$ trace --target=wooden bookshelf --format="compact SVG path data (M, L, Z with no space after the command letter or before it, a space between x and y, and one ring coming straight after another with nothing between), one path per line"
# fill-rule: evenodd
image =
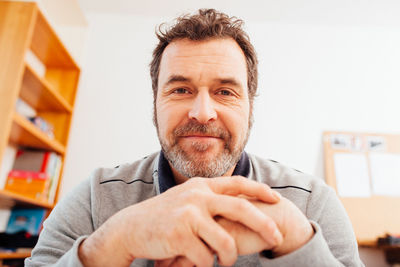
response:
M50 138L47 134L43 132L27 119L17 113L13 113L13 123L10 137L10 141L14 144L30 147L41 148L47 150L51 150L56 152L62 155L65 153L65 147L56 140Z
M10 192L6 190L0 190L0 208L10 208L15 206L24 207L31 208L29 207L35 208L40 207L48 209L52 209L53 205L47 202L29 198L30 197L23 196L13 192Z
M78 65L66 48L56 33L42 13L38 9L35 4L36 14L36 18L33 32L30 46L32 50L41 60L47 67L63 69L76 69Z
M80 72L80 68L68 51L35 2L7 1L0 1L0 57L1 61L0 68L0 163L2 161L6 148L11 145L53 151L61 155L63 163L66 155L69 134L73 113ZM22 207L45 208L49 212L57 201L62 175L63 165L62 163L54 204L26 197L13 192L0 189L0 207L5 208ZM54 128L54 136L49 136L24 117L16 112L16 104L18 97L24 101L36 110L37 114L51 124ZM23 258L30 256L30 252L0 252L0 261L4 259ZM44 72L41 76L42 71L35 70L35 66L25 60L28 51L32 52L44 67Z
M31 252L4 252L0 250L0 259L22 259L30 256L31 254Z
M20 94L21 99L23 100L38 111L42 111L51 110L59 112L72 113L72 107L61 95L61 94L55 91L46 79L39 76L34 69L27 64L25 64L25 68L24 72L23 81Z

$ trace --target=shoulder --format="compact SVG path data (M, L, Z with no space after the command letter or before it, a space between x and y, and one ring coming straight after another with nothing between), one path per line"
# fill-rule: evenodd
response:
M256 179L261 182L267 183L270 187L288 187L297 188L300 190L307 192L319 187L327 187L323 179L302 172L273 160L264 159L249 153L249 157L251 166L251 175Z
M132 163L123 164L112 168L99 168L94 171L89 178L83 181L64 197L57 205L63 210L70 210L73 215L75 210L86 210L87 215L92 217L95 229L101 225L108 218L118 211L128 206L142 201L156 195L156 191L153 179L154 164L157 162L159 153L154 153L150 155Z
M90 180L90 186L92 190L94 201L114 207L112 208L120 209L128 205L134 204L155 195L153 172L156 170L159 153L154 153L150 155L132 163L128 163L117 166L113 168L100 168L95 170Z
M151 184L153 183L152 173L155 162L158 158L159 152L157 152L131 163L127 163L119 165L113 168L99 168L95 170L91 178L93 183L102 184L115 183L128 184L132 184L138 182L140 183Z
M317 200L321 203L332 197L336 197L333 189L326 185L325 181L321 178L308 174L302 172L275 161L264 159L254 155L249 154L249 156L251 167L250 175L252 179L268 184L272 188L276 190L293 202L305 213L307 212L307 207Z

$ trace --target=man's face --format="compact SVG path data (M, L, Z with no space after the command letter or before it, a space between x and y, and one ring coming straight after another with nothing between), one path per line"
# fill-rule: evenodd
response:
M212 177L221 176L233 168L240 157L248 138L250 109L247 82L247 71L245 57L237 43L232 39L214 39L203 41L193 41L186 39L174 41L167 46L163 53L160 65L156 106L156 122L158 135L164 154L174 169L186 177Z

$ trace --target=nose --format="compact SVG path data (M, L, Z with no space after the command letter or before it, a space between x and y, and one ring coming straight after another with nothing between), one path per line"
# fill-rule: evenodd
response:
M190 110L188 115L190 119L192 119L196 120L200 123L205 124L209 122L209 121L213 121L217 119L217 114L214 108L212 100L209 95L208 91L203 91L199 92L194 100L193 106Z

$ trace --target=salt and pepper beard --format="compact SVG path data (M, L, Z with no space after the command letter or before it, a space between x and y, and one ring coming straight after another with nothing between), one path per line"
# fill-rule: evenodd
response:
M250 116L250 121L246 136L242 143L238 145L232 144L232 137L228 131L211 123L203 124L191 120L187 124L180 126L173 131L173 139L171 143L161 137L157 128L157 132L164 155L169 162L173 167L175 169L184 176L189 178L194 177L218 177L223 175L234 166L236 165L247 142L249 136L252 119ZM200 153L187 153L179 146L178 139L182 136L192 135L199 134L212 136L220 138L225 143L222 151L218 153L215 157L207 160L202 157L201 152L206 153L206 150L212 145L193 141L191 145L193 149Z

